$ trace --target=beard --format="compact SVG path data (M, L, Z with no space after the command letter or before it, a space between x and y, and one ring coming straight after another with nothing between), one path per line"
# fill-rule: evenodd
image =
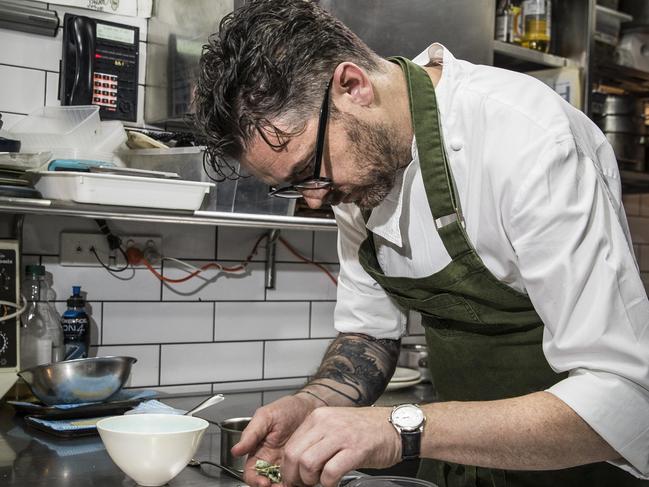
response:
M358 168L356 178L359 184L353 187L349 194L352 198L352 202L364 210L372 209L379 205L392 190L399 168L406 166L411 159L411 143L401 143L397 131L392 127L382 122L371 123L358 119L351 115L338 113L350 142L352 154L357 162Z

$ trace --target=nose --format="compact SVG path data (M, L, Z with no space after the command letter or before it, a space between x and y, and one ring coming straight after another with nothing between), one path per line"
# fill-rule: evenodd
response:
M314 209L319 209L325 202L326 198L329 193L330 189L325 188L323 189L318 189L303 191L302 195L309 208Z

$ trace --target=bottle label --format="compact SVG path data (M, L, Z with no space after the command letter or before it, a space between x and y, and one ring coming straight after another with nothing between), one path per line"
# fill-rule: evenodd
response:
M66 314L62 318L61 323L63 330L65 350L65 360L84 358L88 357L88 350L90 338L89 323L88 317L84 314Z
M525 16L538 15L546 15L546 4L545 0L528 0L523 2L523 13Z
M504 42L508 41L508 34L510 29L509 26L509 17L506 13L496 18L495 40L504 41Z

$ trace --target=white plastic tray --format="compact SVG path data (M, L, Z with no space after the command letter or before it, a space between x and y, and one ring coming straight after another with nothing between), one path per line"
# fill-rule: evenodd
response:
M44 198L75 201L81 203L171 209L194 210L199 209L204 197L215 185L212 183L130 176L79 172L51 171L39 171L35 186L42 194Z

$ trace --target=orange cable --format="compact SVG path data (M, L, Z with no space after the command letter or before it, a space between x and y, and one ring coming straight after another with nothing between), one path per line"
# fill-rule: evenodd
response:
M294 255L303 261L311 264L317 267L327 275L331 279L333 283L337 286L337 280L335 276L327 269L322 265L311 260L305 257L298 253L298 251L293 248L283 237L279 237L280 242Z
M220 264L212 262L204 265L198 269L190 273L185 277L176 279L167 277L159 273L151 264L148 259L142 257L141 261L160 281L168 283L180 283L185 282L197 276L204 271L210 268L214 268L219 269L225 272L237 272L245 269L252 259L257 253L259 245L263 239L268 238L267 232L259 237L249 255L239 265L232 267L225 267ZM314 265L327 275L333 284L337 286L337 279L331 272L322 265L311 260L303 256L295 249L283 238L279 236L279 240L291 253L304 262Z
M180 283L185 282L195 277L204 271L210 268L214 268L219 269L225 272L237 272L245 269L257 252L260 242L267 237L266 233L258 238L251 252L241 264L233 267L227 267L217 263L212 262L204 265L195 271L182 278L175 279L167 277L159 273L151 264L149 260L142 256L141 261L160 281L170 283Z

